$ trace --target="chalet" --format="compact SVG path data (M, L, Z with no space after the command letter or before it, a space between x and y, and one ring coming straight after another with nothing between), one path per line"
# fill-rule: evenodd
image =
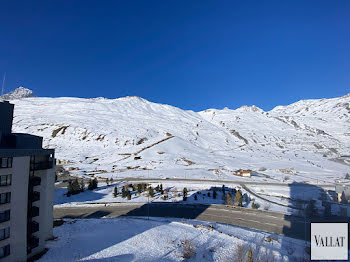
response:
M237 171L236 174L243 177L251 177L251 170L245 170L241 169Z

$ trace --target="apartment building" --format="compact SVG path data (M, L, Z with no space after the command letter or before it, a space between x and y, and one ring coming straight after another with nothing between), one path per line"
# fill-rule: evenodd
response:
M53 223L53 201L55 174L54 149L42 149L42 137L25 134L12 133L12 126L14 105L6 101L0 101L0 262L5 261L25 261L35 255L43 251L45 247L45 241L52 237Z

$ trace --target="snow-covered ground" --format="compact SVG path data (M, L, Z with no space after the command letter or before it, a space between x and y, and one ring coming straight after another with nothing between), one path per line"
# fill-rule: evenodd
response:
M119 218L105 219L67 220L62 226L54 228L54 235L58 238L48 242L47 246L50 250L38 261L42 262L57 261L135 261L183 261L186 253L192 254L188 261L236 261L241 257L246 260L247 252L251 248L254 260L263 261L300 261L305 255L303 241L243 228L193 220L168 219L156 218L149 220L142 218ZM272 242L266 242L265 238L271 236Z

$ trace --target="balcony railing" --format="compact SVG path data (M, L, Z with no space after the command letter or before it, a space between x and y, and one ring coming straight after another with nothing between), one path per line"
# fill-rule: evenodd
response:
M54 164L54 160L55 159L51 158L49 160L41 162L36 163L32 163L31 165L31 169L34 170L42 170L49 169L53 168Z
M28 240L27 248L28 248L30 253L31 249L33 249L39 246L39 238L35 237L36 236L31 236Z
M41 178L36 176L32 176L30 179L30 186L39 186L41 183Z
M28 195L29 199L29 201L34 202L39 201L40 199L40 192L34 191Z
M28 211L28 216L30 217L34 217L39 216L39 208L35 206L34 206L29 210Z
M32 234L39 231L39 223L38 223L34 221L32 221L28 226L28 233L31 234Z

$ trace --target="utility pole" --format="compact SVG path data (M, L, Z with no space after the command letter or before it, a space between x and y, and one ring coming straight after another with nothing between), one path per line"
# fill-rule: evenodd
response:
M2 84L2 88L1 95L5 94L4 93L5 81L6 76L6 72L5 71L3 78Z

